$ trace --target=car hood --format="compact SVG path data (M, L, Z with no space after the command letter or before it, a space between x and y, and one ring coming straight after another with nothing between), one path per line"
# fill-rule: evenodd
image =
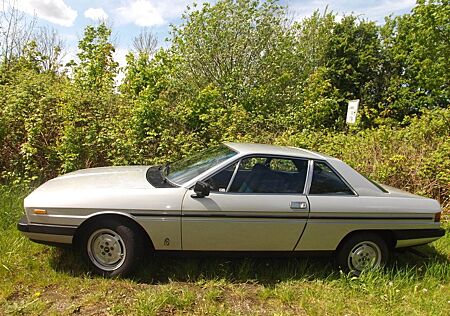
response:
M117 166L115 167L103 167L86 169L80 170L63 175L48 181L39 187L36 191L48 191L77 190L110 189L142 189L155 188L146 180L146 173L149 167L150 166Z
M63 175L46 182L27 196L24 201L24 206L30 221L40 221L66 214L70 208L72 213L81 216L85 216L99 210L173 210L178 213L181 209L181 201L187 189L179 187L160 187L156 188L147 181L147 172L151 166L127 166L125 167L106 167L81 170ZM50 212L46 218L31 213L33 208L45 209ZM157 168L152 168L156 172L160 173Z

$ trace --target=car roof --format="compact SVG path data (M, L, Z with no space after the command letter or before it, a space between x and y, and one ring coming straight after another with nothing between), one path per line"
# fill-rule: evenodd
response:
M283 156L289 156L302 158L313 159L321 159L325 160L330 157L315 152L300 148L287 146L279 146L264 144L249 143L245 143L225 142L224 144L234 150L240 153L245 155L250 154L278 155Z

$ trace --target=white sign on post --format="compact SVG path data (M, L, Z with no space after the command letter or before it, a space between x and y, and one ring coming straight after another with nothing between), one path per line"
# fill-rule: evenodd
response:
M354 100L350 100L348 103L348 107L346 121L349 124L353 124L356 122L356 118L358 110L360 100L358 99Z

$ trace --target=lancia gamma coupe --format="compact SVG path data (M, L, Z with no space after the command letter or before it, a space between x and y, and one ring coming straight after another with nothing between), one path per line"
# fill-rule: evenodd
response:
M234 252L242 254L295 254L303 252L329 252L334 254L335 261L342 270L358 274L364 270L383 266L394 249L429 243L444 235L445 231L440 228L441 207L436 200L415 195L371 181L338 159L300 148L240 143L225 143L164 166L135 166L105 167L80 170L60 176L45 183L32 192L24 201L25 215L18 224L18 229L31 240L52 245L75 245L95 273L107 276L122 276L133 272L140 258L150 253L167 252Z

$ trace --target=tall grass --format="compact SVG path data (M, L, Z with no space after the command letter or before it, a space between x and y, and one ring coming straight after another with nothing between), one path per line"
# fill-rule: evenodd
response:
M15 226L22 213L22 200L28 189L0 187L0 196L2 223L0 227L0 315L40 315L44 314L121 315L207 314L220 315L345 315L448 315L450 311L450 226L446 223L447 235L430 245L417 248L424 254L424 259L408 252L396 254L390 264L384 269L362 274L358 279L333 268L328 257L269 258L173 257L149 255L133 279L105 279L93 276L75 253L32 243L20 235Z
M0 231L8 229L15 226L15 225L23 213L23 200L29 191L28 189L22 186L8 186L0 185Z

